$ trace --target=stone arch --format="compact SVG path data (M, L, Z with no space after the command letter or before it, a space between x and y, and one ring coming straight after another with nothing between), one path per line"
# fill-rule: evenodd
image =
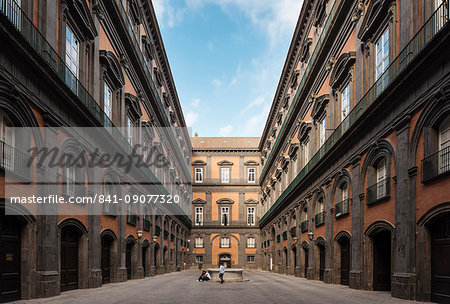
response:
M69 218L62 220L58 225L60 232L64 227L68 226L72 226L76 228L78 231L80 235L87 235L88 231L85 227L83 223L77 219L73 218Z
M332 201L336 203L336 196L335 198L336 193L336 189L340 186L345 182L346 182L349 187L349 196L351 193L353 185L351 184L351 180L352 181L350 172L346 169L342 169L336 174L332 188L331 196L332 200Z
M365 193L364 184L365 186L365 181L367 177L367 172L369 167L377 164L381 159L386 158L386 166L387 170L386 172L387 176L391 177L391 166L394 165L394 172L396 172L395 163L396 165L396 158L395 149L389 141L385 139L379 139L371 146L363 163L361 171L362 181L359 186L359 193ZM390 160L392 156L392 161Z
M379 220L374 222L365 230L364 235L364 243L363 241L364 249L364 266L363 266L366 271L364 273L364 288L370 290L374 290L374 284L375 286L374 277L374 268L380 265L375 265L374 260L374 248L376 245L374 241L374 238L382 233L386 234L388 232L390 235L390 277L392 277L394 266L394 258L393 260L395 246L394 241L394 235L395 229L393 225L389 222L384 220ZM388 246L383 246L386 248Z
M334 244L333 257L332 256L334 267L333 271L334 273L334 278L333 283L338 284L349 285L349 274L351 267L351 249L352 241L350 231L342 230L335 236L334 240ZM345 265L346 262L349 265ZM348 266L348 268L343 266Z
M432 255L432 237L431 228L433 224L444 216L450 215L450 202L444 202L429 209L417 222L417 243L416 247L417 261L417 276L418 280L417 289L417 298L422 301L430 301L432 289L432 273L431 269Z
M443 89L430 100L425 107L418 118L411 136L409 156L410 156L409 163L409 167L416 166L417 151L420 137L421 137L425 128L430 128L430 129L438 127L445 117L450 116L450 98L442 102L442 94L449 97L450 91L450 84L447 87ZM427 151L426 146L424 146L424 153L423 157L426 157L428 153L436 152L434 151Z

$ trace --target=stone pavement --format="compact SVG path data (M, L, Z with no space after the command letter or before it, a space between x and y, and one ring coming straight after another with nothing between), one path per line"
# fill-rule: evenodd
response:
M97 304L106 303L110 304L117 303L125 304L140 303L181 303L185 304L192 303L216 303L220 304L229 303L237 304L244 303L351 303L359 304L366 303L414 303L412 302L392 298L388 292L382 292L362 291L350 289L346 286L325 284L319 281L312 281L296 277L256 271L244 271L244 277L250 281L246 282L221 284L213 282L196 282L200 272L191 270L182 272L176 272L139 280L132 280L124 283L108 284L96 289L81 289L65 292L59 296L51 298L21 301L13 303L93 303Z

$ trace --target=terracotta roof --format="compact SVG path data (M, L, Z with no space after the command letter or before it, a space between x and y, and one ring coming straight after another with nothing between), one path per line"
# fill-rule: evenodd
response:
M244 148L248 149L250 148L257 149L260 141L260 137L192 137L192 143L193 149L200 148L200 149L209 148Z

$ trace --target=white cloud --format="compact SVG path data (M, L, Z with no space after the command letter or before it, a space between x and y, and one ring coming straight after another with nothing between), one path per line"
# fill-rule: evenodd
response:
M198 107L200 103L201 99L200 101L200 98L198 98L194 99L191 103L191 106L194 108Z
M269 111L270 111L271 104L269 103L260 108L260 112L255 115L250 117L247 121L243 130L244 134L243 135L251 136L255 136L255 130L259 130L261 132L265 125Z
M219 136L223 136L222 137L226 136L230 136L230 134L231 134L233 130L233 126L231 125L227 125L225 126L220 128L219 132Z
M212 85L216 88L218 88L222 87L223 84L221 80L214 78L216 79L214 79L211 81Z
M192 127L195 123L198 120L199 116L198 112L188 112L187 114L186 112L185 118L186 124L188 127Z
M244 108L241 111L241 115L246 113L247 111L256 106L258 106L264 103L265 99L263 96L258 96L250 103Z

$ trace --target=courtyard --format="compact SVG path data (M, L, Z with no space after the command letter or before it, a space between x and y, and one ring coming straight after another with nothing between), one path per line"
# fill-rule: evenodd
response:
M110 304L117 303L250 303L360 303L412 303L414 302L392 298L389 292L369 291L354 290L342 285L331 285L318 281L313 281L295 277L258 271L244 271L244 277L249 281L238 283L226 283L222 285L215 282L197 282L199 271L190 270L188 271L178 272L137 280L133 280L123 283L107 284L95 289L79 289L65 292L56 297L21 301L13 303L106 303Z

